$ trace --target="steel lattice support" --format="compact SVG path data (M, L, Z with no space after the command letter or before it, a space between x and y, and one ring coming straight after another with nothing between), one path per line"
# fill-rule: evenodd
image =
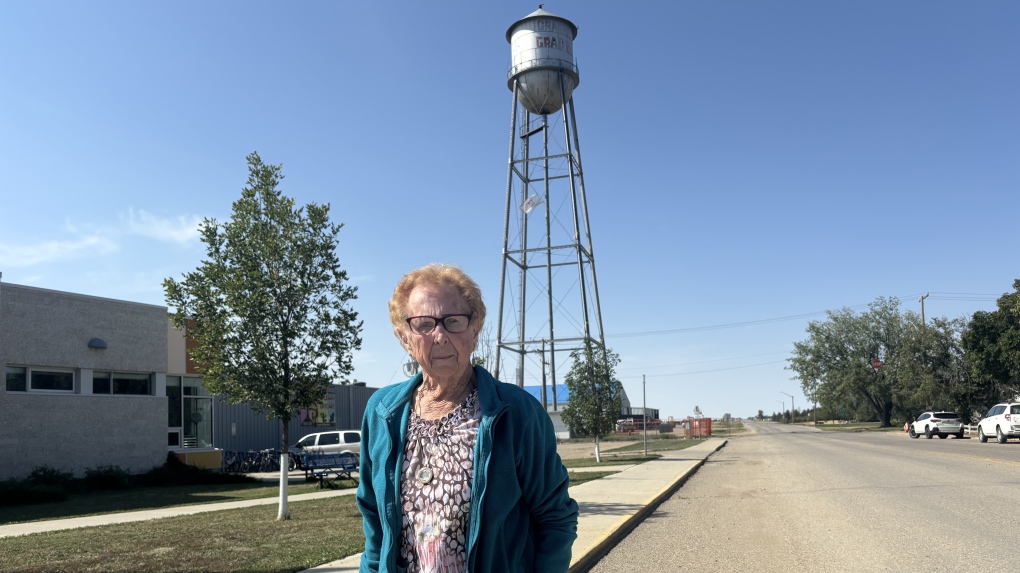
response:
M562 70L558 75L563 107L553 114L532 114L520 103L520 87L514 79L506 197L501 286L500 290L495 373L498 379L501 370L508 375L504 378L521 386L542 384L544 397L547 383L552 385L551 400L542 400L556 406L555 389L560 368L569 369L568 355L574 350L605 348L587 203L573 99L567 97Z

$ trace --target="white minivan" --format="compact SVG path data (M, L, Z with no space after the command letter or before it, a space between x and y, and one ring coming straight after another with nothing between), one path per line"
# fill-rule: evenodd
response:
M352 452L356 454L360 453L361 432L357 430L340 430L315 433L304 436L294 446L295 453L335 453Z

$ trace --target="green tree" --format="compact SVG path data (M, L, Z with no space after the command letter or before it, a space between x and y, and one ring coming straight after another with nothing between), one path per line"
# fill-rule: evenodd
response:
M562 412L562 419L575 435L595 438L595 454L597 463L601 463L600 440L613 432L621 411L622 385L615 377L615 368L620 362L618 355L607 349L588 345L587 348L574 350L571 354L572 366L565 379L569 392L569 400Z
M795 372L805 394L812 397L822 404L842 405L862 405L886 427L891 426L894 399L900 385L899 352L911 313L905 316L900 313L898 299L880 297L870 304L867 312L857 313L848 308L827 312L828 319L824 321L813 321L807 326L808 339L794 343L794 351L787 368ZM881 359L885 365L879 370L872 369L872 359Z
M972 392L971 378L967 371L961 337L966 321L961 318L952 320L937 316L925 325L911 323L911 327L906 329L899 355L898 365L903 383L895 400L897 412L905 419L913 419L924 408L957 410L967 419L973 409L969 397Z
M990 312L982 311L976 312L966 326L962 338L962 344L966 354L966 363L972 378L971 399L980 412L999 401L1012 400L1020 391L1020 278L1013 282L1014 292L1005 294L997 300L997 310Z
M169 277L163 284L175 325L188 327L187 334L198 344L189 353L200 367L205 387L233 403L247 403L256 411L281 422L281 448L285 462L289 445L288 424L300 408L313 407L324 398L333 380L352 372L352 352L360 347L361 324L349 303L356 298L356 287L349 286L336 252L338 234L343 225L329 222L329 205L310 204L299 208L276 188L282 179L281 166L264 164L256 152L247 157L249 176L240 199L234 202L231 219L222 225L214 219L205 219L199 229L209 257L179 282ZM287 519L286 463L281 463L279 519Z

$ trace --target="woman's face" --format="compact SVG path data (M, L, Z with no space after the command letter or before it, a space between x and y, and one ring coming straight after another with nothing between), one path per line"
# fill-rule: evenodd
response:
M430 378L437 381L455 380L466 373L471 367L471 354L474 348L478 333L477 327L473 321L463 333L449 333L443 324L437 322L435 328L427 334L418 334L405 326L402 332L401 339L405 347L413 358L420 364L425 375ZM408 316L429 316L441 318L453 314L470 314L470 308L461 296L457 288L451 285L440 286L424 284L414 287L408 299L407 308Z

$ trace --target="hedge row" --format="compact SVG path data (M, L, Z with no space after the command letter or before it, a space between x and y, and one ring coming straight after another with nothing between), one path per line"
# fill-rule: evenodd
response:
M26 479L0 481L0 505L24 505L64 501L72 494L108 490L122 490L137 487L161 487L187 485L249 483L256 480L245 475L225 474L184 464L171 452L165 463L145 473L132 475L117 466L101 466L85 470L84 478L75 478L72 473L44 466L37 466Z

